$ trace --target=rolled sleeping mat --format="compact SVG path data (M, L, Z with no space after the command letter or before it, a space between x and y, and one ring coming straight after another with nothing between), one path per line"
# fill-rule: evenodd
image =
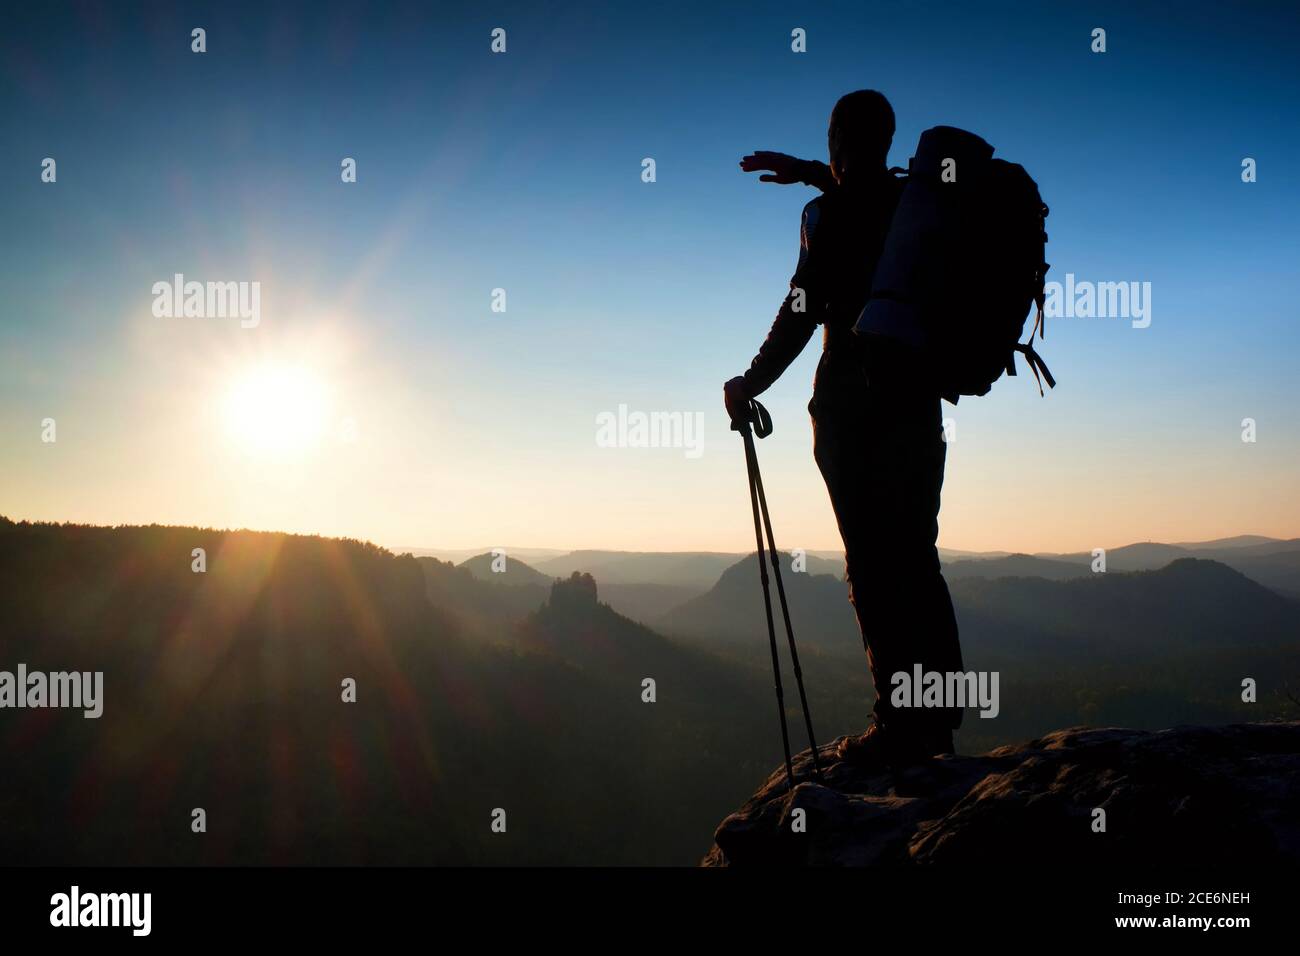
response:
M964 231L956 187L970 179L975 179L993 156L994 148L977 135L953 127L939 126L923 131L909 166L909 174L876 267L870 298L853 329L860 334L883 335L922 349L927 346L932 322L931 310L944 298L949 276L955 272L952 258L954 238ZM955 182L941 181L945 159L955 159Z

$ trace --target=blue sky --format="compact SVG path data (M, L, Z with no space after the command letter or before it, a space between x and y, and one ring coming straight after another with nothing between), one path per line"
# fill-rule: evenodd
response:
M1051 278L1152 282L1152 326L1135 330L1123 319L1055 319L1041 350L1062 384L1044 400L1023 376L956 408L940 543L956 548L1052 550L1253 533L1300 536L1300 431L1293 392L1300 336L1296 313L1298 13L1282 4L894 4L748 5L707 12L691 4L516 6L206 4L49 6L9 14L1 96L5 310L0 322L0 513L29 518L250 526L360 536L392 545L463 547L490 545L739 550L747 546L742 459L721 410L720 383L747 366L787 288L806 188L766 186L736 170L739 156L760 147L824 159L826 116L839 94L867 86L887 93L899 119L891 162L904 166L921 129L941 123L971 128L1032 173L1049 207ZM245 361L314 362L335 393L329 415L355 418L359 440L262 462L222 443L209 413ZM807 403L817 341L765 398L778 427L760 450L782 546L836 547L834 522L811 457ZM262 281L262 325L151 317L151 285L178 271L199 279ZM704 453L596 447L595 416L619 407L705 414ZM56 448L38 441L46 415L60 422ZM339 160L357 159L358 183L340 183ZM40 182L40 160L57 158L58 183ZM189 51L193 26L207 29L207 53ZM1241 183L1242 158L1258 160L1258 183ZM491 54L489 32L506 28L507 53ZM1107 29L1107 53L1090 52L1092 28ZM806 29L808 53L790 52L792 28ZM1258 442L1240 441L1242 418L1258 420ZM490 312L491 289L507 290L507 313ZM657 182L641 182L642 158L656 159Z

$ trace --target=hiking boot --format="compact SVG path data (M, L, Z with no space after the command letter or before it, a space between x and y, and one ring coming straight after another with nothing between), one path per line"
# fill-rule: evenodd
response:
M840 740L836 750L839 760L859 766L875 765L886 766L891 762L887 755L884 740L885 735L879 724L872 723L866 732L860 735L846 737Z
M882 725L873 722L866 732L858 736L842 738L837 748L837 754L840 760L862 767L873 766L894 768L922 762L939 753L953 753L952 731L932 731L922 734L897 731L886 731Z

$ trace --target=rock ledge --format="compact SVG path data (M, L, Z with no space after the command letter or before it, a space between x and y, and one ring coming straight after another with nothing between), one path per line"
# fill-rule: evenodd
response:
M811 750L795 759L797 786L788 792L783 768L774 773L751 799L722 822L701 865L956 865L994 861L1011 866L1213 865L1294 865L1300 862L1300 721L1240 724L1216 727L1185 726L1157 732L1083 727L1060 730L1026 743L999 748L981 756L944 756L897 773L864 771L834 760L834 743L819 748L826 783L812 782ZM1093 832L1094 808L1105 809L1106 832ZM806 833L792 832L797 808L805 810Z

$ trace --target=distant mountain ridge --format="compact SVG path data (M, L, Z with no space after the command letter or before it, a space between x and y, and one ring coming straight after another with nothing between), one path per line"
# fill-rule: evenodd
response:
M493 571L502 559L489 552L471 557L457 566L489 588L508 588L512 593L495 595L503 602L499 609L511 617L520 618L541 606L554 582L562 579L539 571L517 558L504 556L504 571ZM598 570L595 575L603 599L620 614L642 623L647 623L661 616L665 609L673 607L699 594L703 589L656 582L622 581L607 582L603 580L606 570ZM457 603L456 597L444 593L443 600ZM569 573L592 573L585 566ZM579 562L600 567L598 562Z
M766 634L766 620L761 589L757 554L751 554L728 568L709 591L668 611L656 623L665 633L701 637L720 642L746 642ZM844 649L861 648L853 610L848 602L845 582L829 574L796 573L792 569L792 555L781 552L782 577L797 635L801 641ZM774 613L779 614L774 584L772 597Z
M965 645L986 664L1041 661L1061 663L1085 657L1113 665L1167 657L1172 667L1198 659L1196 655L1253 649L1260 656L1289 647L1300 651L1300 604L1280 595L1220 562L1183 557L1156 571L1110 572L1060 582L1033 578L963 579L951 586Z
M522 560L505 555L496 555L489 552L474 556L463 561L458 566L467 570L477 579L491 583L512 586L538 585L548 587L554 581L554 577L541 573Z
M727 570L746 558L746 553L697 551L677 552L641 552L602 550L505 549L508 562L523 561L541 576L533 582L543 584L576 571L593 573L605 596L644 621L657 618L678 605L711 589ZM1181 557L1208 558L1236 569L1269 588L1292 597L1300 597L1300 538L1280 539L1252 533L1198 542L1137 542L1105 549L1106 571L1122 572L1157 570ZM1092 572L1093 552L976 552L939 548L946 578L953 580L975 577L1041 577L1051 580L1065 580ZM843 577L842 552L809 549L806 553L807 572ZM457 563L485 562L482 551L475 552L457 552ZM452 554L426 549L413 552L419 554ZM660 589L652 593L637 587L650 584Z
M562 578L576 571L592 573L603 586L611 584L650 583L690 589L700 593L713 586L726 570L742 559L745 555L727 552L623 552L594 550L575 552L535 563L536 569ZM806 558L810 571L842 573L842 563L809 553Z
M1137 543L1105 550L1106 571L1133 571L1156 570L1179 558L1194 558L1214 560L1237 570L1270 588L1293 597L1300 597L1300 539L1273 539L1255 535L1244 535L1212 541L1178 545L1153 542ZM1091 566L1095 559L1091 551L1061 554L1040 554L1033 556L1043 559Z
M1089 565L1023 554L1013 554L1003 557L976 559L970 558L942 564L942 572L948 582L974 577L983 578L1016 577L1039 577L1051 580L1064 580L1086 576L1092 573Z
M1250 648L1269 656L1289 645L1300 650L1300 603L1265 587L1224 563L1183 557L1156 571L1090 573L1068 564L1023 556L992 560L997 568L1051 570L1056 580L1040 575L968 574L963 572L983 562L958 562L950 584L968 664L974 660L984 666L1005 666L1013 673L1038 667L1037 662L1089 660L1115 668L1122 662L1167 657L1208 669L1198 654ZM741 643L756 646L765 640L766 626L755 555L730 568L710 591L669 611L657 623L665 633L704 640L714 645ZM829 651L861 654L861 639L843 582L829 576L785 574L785 583L799 643Z

